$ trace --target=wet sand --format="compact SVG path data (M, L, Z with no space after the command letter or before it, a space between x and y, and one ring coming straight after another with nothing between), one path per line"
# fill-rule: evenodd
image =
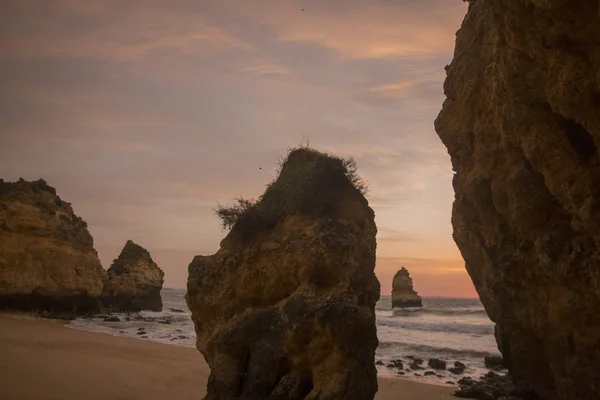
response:
M130 338L116 337L104 334L79 331L67 328L58 321L51 321L24 315L0 314L0 374L2 381L0 397L4 400L131 400L163 400L171 398L181 400L200 400L204 395L209 369L200 353L194 349ZM376 400L396 400L403 399L418 400L451 399L452 387L425 384L405 379L380 378Z

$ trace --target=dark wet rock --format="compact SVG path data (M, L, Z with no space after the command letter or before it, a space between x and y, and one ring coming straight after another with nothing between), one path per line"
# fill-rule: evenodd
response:
M426 371L425 373L424 371L424 376L437 376L437 374L435 372L431 371Z
M459 388L454 394L454 396L464 398L480 400L498 400L507 398L511 399L528 400L538 399L538 397L531 392L518 388L513 382L512 378L508 375L499 375L492 372L483 376L477 381L469 380L468 382L465 377L458 381Z
M127 322L131 321L131 317L127 316L125 319L127 320L125 321L129 321Z
M405 368L404 367L403 361L400 359L395 359L397 360L392 360L390 363L392 364L394 368L401 369Z
M395 365L391 363L390 363L385 366L388 368L395 368Z
M137 329L138 331L142 331L146 329L142 327Z
M148 333L144 331L143 331L139 331L138 330L137 335L144 335Z
M172 308L168 308L171 312L178 313L184 313L185 311L181 309Z
M421 366L423 362L423 360L421 359L414 359L412 363L410 365L410 369L413 370L420 370L425 369Z
M418 373L414 373L414 376L421 377L422 375Z
M430 367L437 370L445 370L446 368L446 361L435 358L433 359L429 359L428 363L429 367Z
M146 339L149 337L147 336L141 336L142 339Z
M453 381L447 381L445 382L446 384L455 385L455 382Z
M165 324L169 325L172 324L171 322L167 320L162 320L164 321L158 321L158 323Z
M187 339L188 337L184 335L179 335L178 338L181 339Z
M405 372L403 371L397 371L397 374L400 375L405 375Z
M121 331L123 330L119 331L120 334L124 334L125 332L126 331Z
M500 370L505 369L504 363L502 357L494 356L485 356L484 359L485 366L490 369L496 370Z
M480 378L490 379L494 379L499 377L502 376L492 371L489 371L484 375Z
M463 377L457 381L458 385L463 386L469 386L474 384L475 382L475 380L473 378L469 377Z
M448 369L448 371L449 371L454 374L462 374L464 373L466 369L466 365L458 361L457 360L454 364L454 367Z
M380 366L385 364L384 363L384 362L380 360L378 360L375 364Z
M104 318L104 322L120 322L120 319L116 316L108 316Z

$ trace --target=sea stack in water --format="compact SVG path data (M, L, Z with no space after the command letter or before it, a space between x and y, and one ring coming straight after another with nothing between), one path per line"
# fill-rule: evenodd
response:
M422 300L418 293L413 290L413 283L409 273L403 266L394 276L392 284L392 308L418 307L422 307Z
M376 244L374 214L362 192L363 187L355 173L354 164L304 147L290 152L277 178L256 203L241 200L233 208L221 208L218 213L232 228L217 253L211 256L196 256L189 267L187 300L197 332L197 346L211 368L205 400L234 399L273 399L286 400L315 399L372 400L377 389L374 355L377 344L374 307L379 297L379 283L374 274Z
M600 399L600 165L597 147L600 143L600 6L597 0L570 1L560 0L480 0L473 3L457 35L454 59L448 69L444 87L447 98L435 125L439 136L447 147L453 164L455 197L452 220L455 240L466 262L466 267L491 319L496 322L496 338L506 364L517 382L534 391L543 400Z
M164 273L152 259L148 251L132 241L128 240L119 256L108 270L108 279L102 295L102 302L105 307L114 311L138 311L143 310L162 311L162 303L160 292L162 288Z
M70 203L63 201L45 181L41 179L33 182L21 180L17 182L5 182L0 179L0 307L5 308L25 310L50 310L56 312L80 312L93 311L99 308L98 297L101 293L106 276L93 245L93 240L84 221L74 213Z

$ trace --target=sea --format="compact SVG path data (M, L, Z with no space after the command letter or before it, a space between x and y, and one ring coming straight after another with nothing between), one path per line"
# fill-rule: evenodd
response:
M465 298L423 297L423 308L391 309L391 296L382 296L376 306L377 331L379 342L376 355L378 374L383 376L424 380L433 383L455 382L464 375L477 379L489 371L484 364L484 356L500 356L494 337L494 325L487 316L479 299ZM180 346L195 347L195 330L184 298L185 290L164 288L161 292L163 303L163 312L142 311L138 313L112 314L119 318L120 322L107 322L101 317L73 320L68 326L74 329L105 333L117 336L131 337L142 340L148 340ZM455 375L447 371L435 371L435 375L426 375L428 360L434 358L445 360L449 369L457 361L466 365L466 371L460 375ZM413 358L423 359L424 370L411 371L407 368ZM400 376L397 369L390 366L391 360L403 360L405 368Z

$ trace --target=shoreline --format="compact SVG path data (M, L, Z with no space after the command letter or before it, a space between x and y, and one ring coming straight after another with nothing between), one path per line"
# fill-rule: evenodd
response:
M209 369L202 356L195 348L74 329L65 326L64 321L49 320L30 314L0 313L0 370L7 385L2 389L6 400L67 400L84 398L92 400L129 399L161 400L165 398L190 399L200 400L205 393ZM452 386L419 382L406 377L384 377L378 376L379 389L375 400L391 400L399 397L417 400L452 399L451 393L456 389Z

